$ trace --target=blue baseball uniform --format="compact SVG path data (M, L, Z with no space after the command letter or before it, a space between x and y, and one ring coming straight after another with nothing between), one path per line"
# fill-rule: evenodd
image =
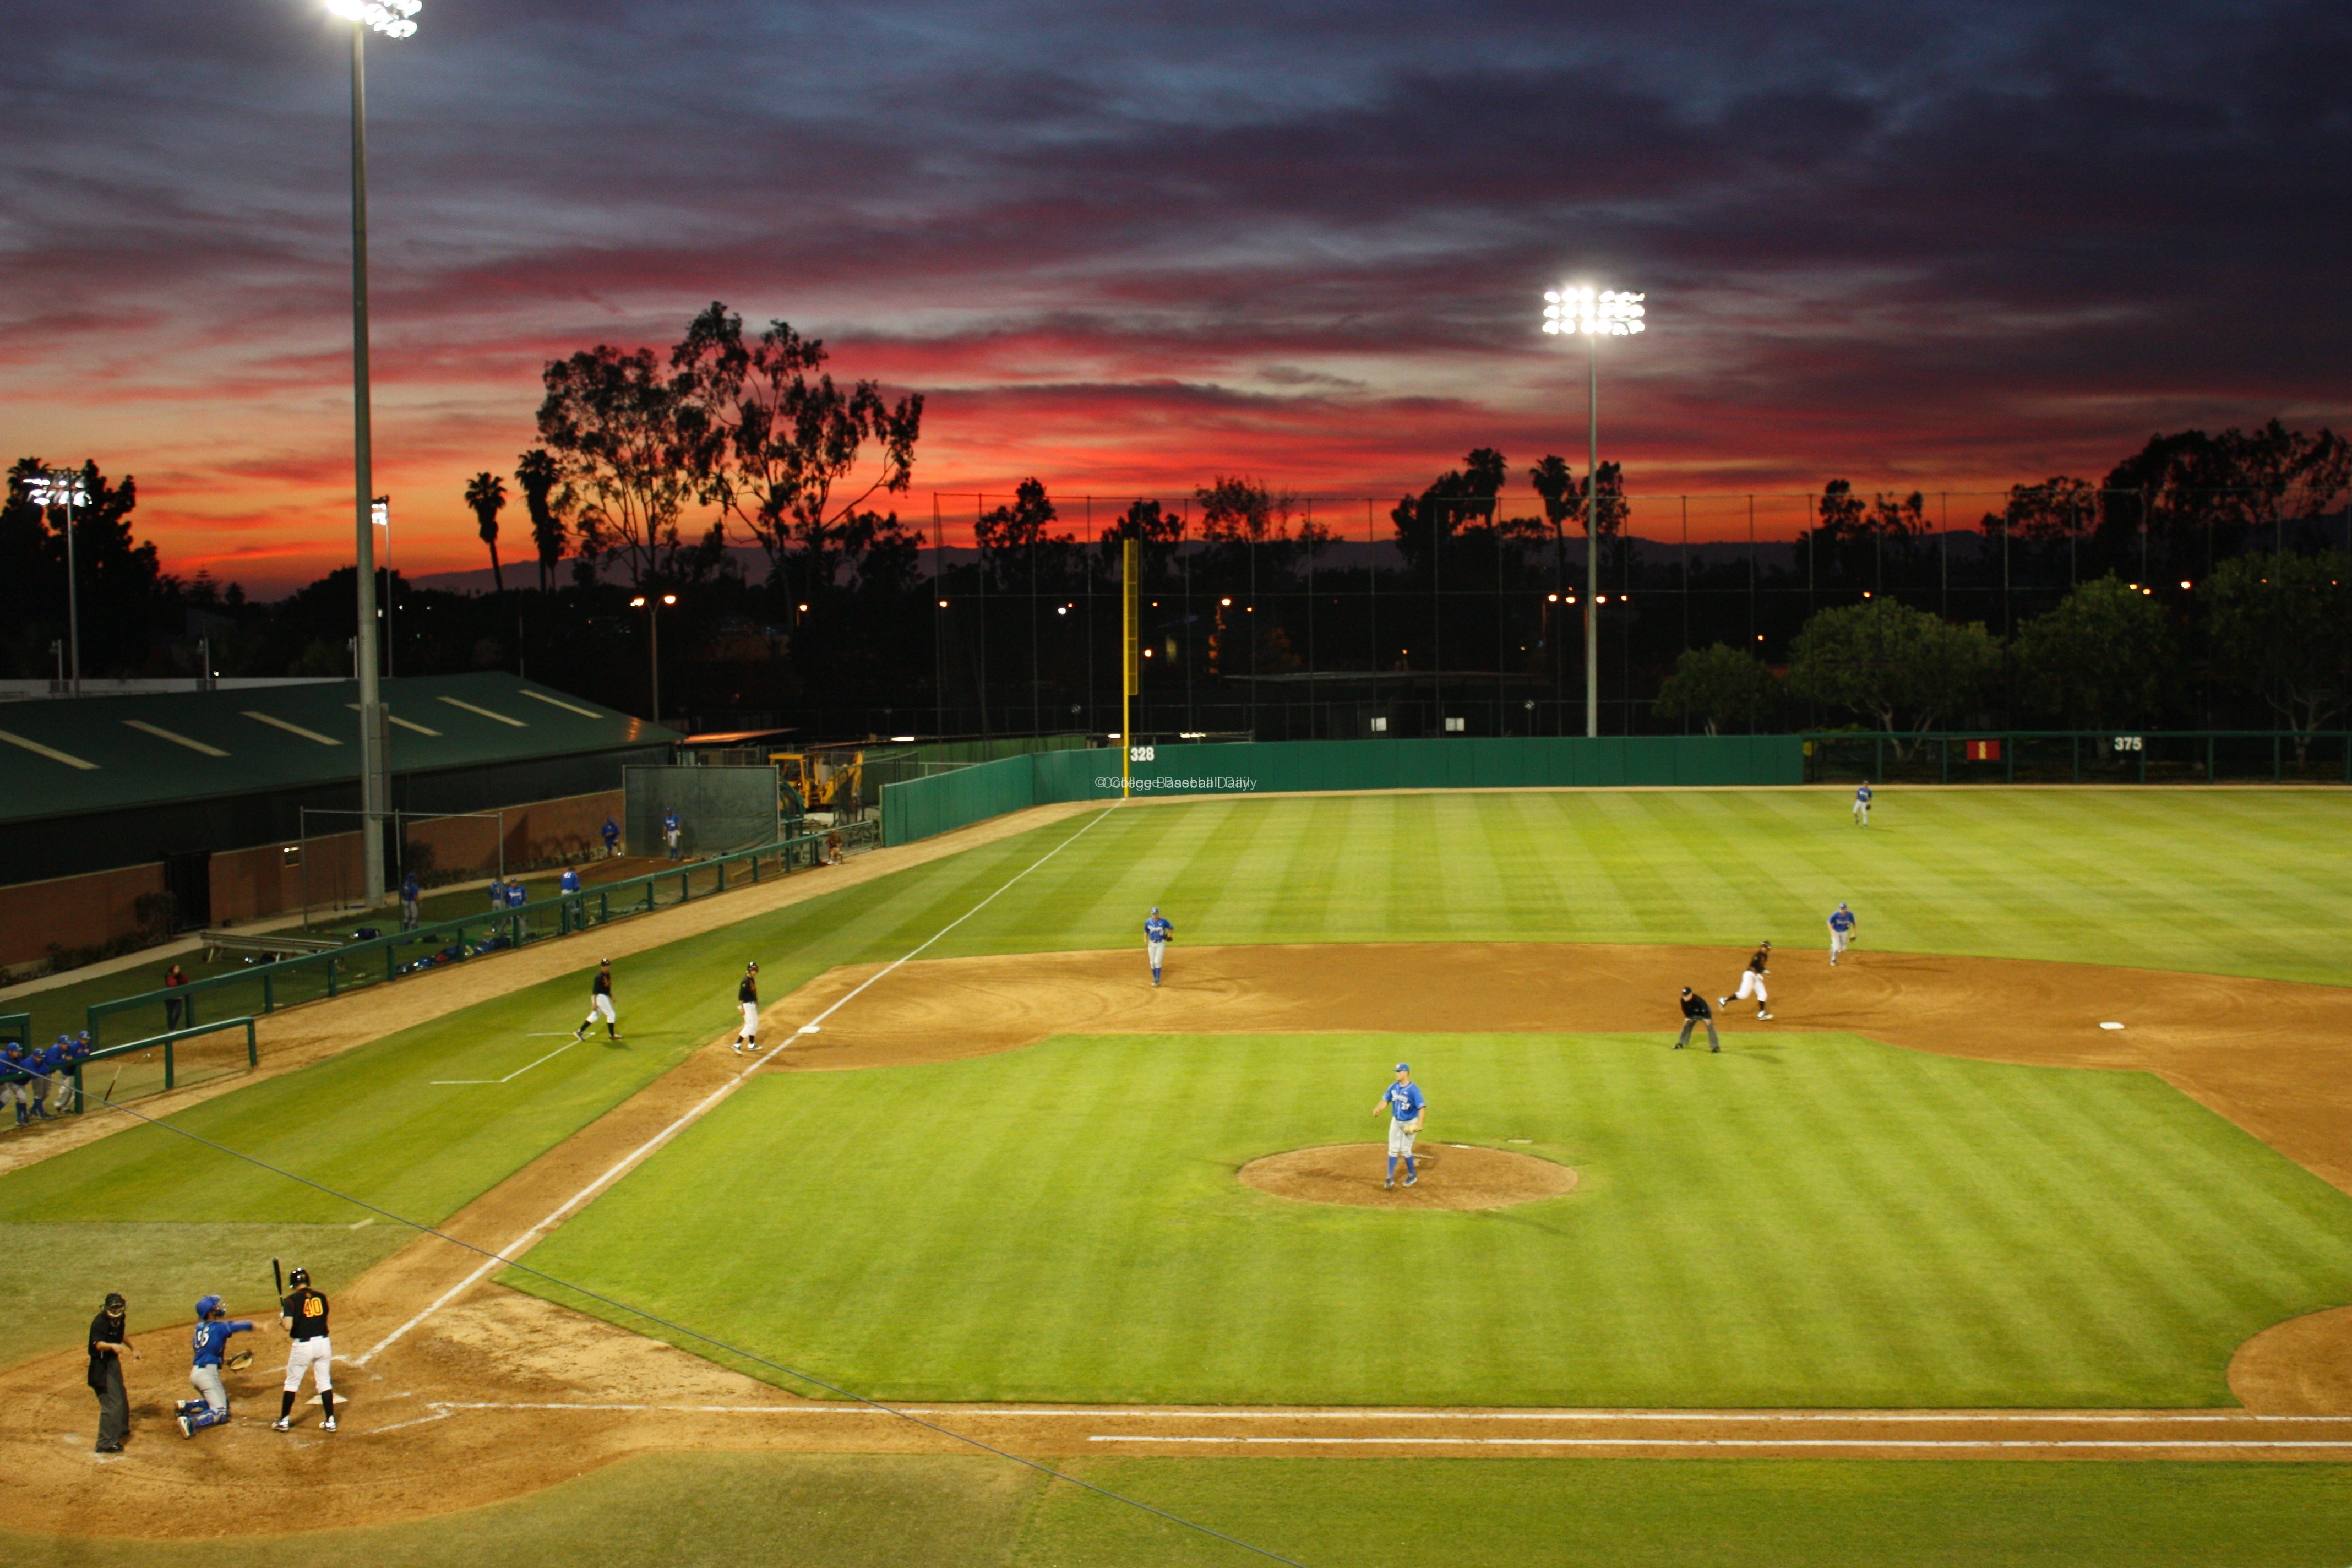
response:
M228 1341L236 1333L252 1331L256 1326L250 1321L207 1317L196 1324L192 1336L193 1355L190 1381L202 1398L183 1403L178 1409L184 1435L227 1422L230 1415L228 1398L220 1373Z
M1397 1160L1405 1160L1407 1187L1417 1183L1417 1166L1413 1153L1413 1142L1426 1101L1421 1087L1411 1081L1408 1068L1400 1063L1401 1081L1393 1082L1383 1091L1380 1109L1388 1115L1390 1122L1386 1186L1394 1186Z
M1846 947L1856 924L1855 918L1846 904L1841 903L1827 918L1827 924L1830 931L1830 963L1836 964Z
M560 887L563 893L577 893L581 889L581 880L575 868L567 868L562 872L560 880Z
M609 816L601 828L601 834L608 858L617 855L617 845L620 835L617 824Z
M1853 818L1857 826L1867 826L1871 804L1874 797L1872 789L1866 782L1857 788L1853 811Z
M1144 925L1147 945L1147 952L1154 986L1160 985L1165 947L1172 938L1173 925L1164 918L1155 906Z
M666 811L662 820L663 831L669 858L675 860L680 858L681 851L680 845L682 825L678 815L674 809Z

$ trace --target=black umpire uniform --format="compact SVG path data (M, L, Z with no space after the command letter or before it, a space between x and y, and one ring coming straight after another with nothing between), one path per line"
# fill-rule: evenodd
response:
M110 1292L104 1300L101 1311L93 1319L89 1332L88 1384L99 1399L100 1416L95 1452L105 1455L121 1452L129 1432L130 1411L121 1358L126 1346L125 1325L127 1311L123 1296Z
M1720 1046L1709 1005L1689 987L1685 986L1681 994L1681 1005L1685 1021L1674 1049L1682 1049L1688 1045L1696 1027L1704 1024L1712 1051L1720 1052Z

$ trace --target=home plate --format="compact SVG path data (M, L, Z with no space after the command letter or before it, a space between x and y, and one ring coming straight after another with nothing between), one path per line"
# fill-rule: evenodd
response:
M2104 1030L2121 1030L2126 1026L2122 1022L2102 1021L2098 1026Z

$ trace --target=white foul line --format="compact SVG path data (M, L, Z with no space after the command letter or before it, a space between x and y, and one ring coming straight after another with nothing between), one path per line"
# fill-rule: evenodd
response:
M1909 1439L1766 1437L1748 1438L1377 1436L1216 1436L1151 1435L1092 1435L1088 1440L1095 1443L1218 1444L1235 1446L1546 1447L1561 1447L1717 1448L2011 1449L2044 1450L2057 1449L2328 1450L2352 1448L2352 1440L2153 1439Z
M362 1366L493 1270L512 1261L511 1256L528 1247L539 1234L549 1229L701 1117L742 1084L749 1075L765 1063L756 1058L724 1080L718 1089L639 1146L535 1225L490 1256L466 1278L396 1329L351 1364ZM929 939L825 1009L811 1023L820 1023L871 985L922 952L1100 822L1114 807L1108 807L1077 832L1066 838Z
M576 1036L563 1045L499 1079L457 1080L430 1080L436 1086L500 1085L509 1082L544 1062L562 1054L580 1041Z

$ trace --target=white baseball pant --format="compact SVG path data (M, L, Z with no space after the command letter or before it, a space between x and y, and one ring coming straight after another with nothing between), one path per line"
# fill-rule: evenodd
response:
M1846 949L1848 938L1845 932L1831 928L1830 934L1830 954L1832 962L1835 962Z
M1416 1134L1406 1130L1407 1124L1391 1117L1387 1152L1392 1157L1412 1157Z
M1746 1000L1752 994L1760 1005L1769 1003L1763 974L1754 970L1743 971L1734 1000Z
M331 1366L332 1354L330 1337L321 1335L311 1339L296 1341L291 1343L283 1387L286 1393L299 1392L306 1370L312 1374L317 1391L323 1393L332 1390Z
M616 1014L609 994L596 994L592 998L591 1011L583 1026L593 1023L600 1017L608 1025L616 1026Z
M756 1036L759 1020L759 1005L755 1002L745 1002L740 1005L742 1022L741 1031L746 1039Z

